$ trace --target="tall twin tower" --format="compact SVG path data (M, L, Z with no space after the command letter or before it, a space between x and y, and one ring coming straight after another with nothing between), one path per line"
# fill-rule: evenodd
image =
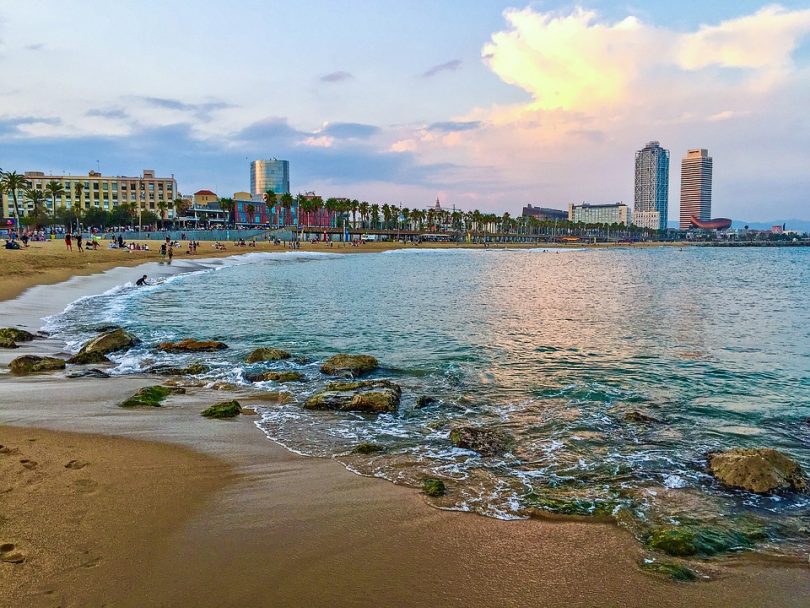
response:
M637 151L635 159L635 187L633 223L641 227L656 230L663 230L667 229L669 177L669 151L661 147L658 141L651 141L641 150ZM681 172L680 220L680 230L686 230L692 227L692 217L707 222L711 216L712 160L706 149L694 149L689 151L682 161Z

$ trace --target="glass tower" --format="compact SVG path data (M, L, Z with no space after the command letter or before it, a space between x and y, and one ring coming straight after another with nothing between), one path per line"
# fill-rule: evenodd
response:
M701 221L708 221L711 217L712 177L713 167L713 160L706 149L690 149L682 160L681 179L680 212L680 230L687 230L691 228L693 217Z
M667 228L669 177L669 151L661 147L658 141L650 141L643 149L636 152L635 163L634 223L642 227L657 230L663 230Z
M289 161L285 160L271 159L267 160L255 160L250 163L250 192L252 196L263 195L269 188L277 195L290 192L289 171Z

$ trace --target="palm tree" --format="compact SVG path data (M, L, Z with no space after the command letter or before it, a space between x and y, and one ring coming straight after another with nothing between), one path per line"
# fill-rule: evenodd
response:
M56 217L56 212L57 198L63 197L66 193L65 189L61 183L55 180L50 180L45 187L45 191L51 199L52 203L52 213L55 220Z
M375 203L370 206L370 221L372 228L378 227L380 218L380 204Z
M281 195L280 199L281 205L284 211L285 219L284 225L288 225L287 220L291 224L293 223L290 211L293 205L293 198L290 193L286 192Z
M157 204L157 209L159 210L159 214L162 222L162 226L165 231L165 224L168 206L167 202L163 200L159 200Z
M263 195L263 199L266 204L268 208L268 212L275 212L275 207L277 200L276 193L271 189L267 189Z
M46 193L42 190L28 187L24 192L25 199L32 204L33 217L35 222L36 228L40 229L40 219L46 198Z
M235 201L231 198L221 198L219 201L220 208L224 211L228 211L228 225L233 225L232 218L233 213L235 208Z
M250 224L254 223L255 206L251 203L249 203L246 207L247 214L248 224Z
M352 215L352 226L356 228L356 217L358 210L360 207L360 203L357 199L353 199L350 203L350 208Z
M74 186L76 198L77 196L79 200L79 209L84 209L84 196L83 194L84 186L82 182L76 182Z
M0 186L5 193L11 192L15 212L15 216L18 230L20 223L20 212L18 202L18 191L26 189L30 186L24 175L19 174L15 171L9 172L0 172Z

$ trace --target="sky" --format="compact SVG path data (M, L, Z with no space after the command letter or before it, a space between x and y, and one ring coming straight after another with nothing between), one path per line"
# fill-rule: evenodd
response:
M707 148L714 161L712 215L752 221L810 217L810 1L773 4L746 1L510 2L491 0L234 0L230 2L162 0L0 0L0 169L80 175L97 168L107 175L138 175L144 167L176 178L183 194L207 187L222 195L249 189L249 161L260 157L290 159L291 190L424 208L440 197L443 205L517 215L525 204L564 208L571 202L633 202L634 154L652 139L671 151L669 217L678 218L680 160L689 148Z

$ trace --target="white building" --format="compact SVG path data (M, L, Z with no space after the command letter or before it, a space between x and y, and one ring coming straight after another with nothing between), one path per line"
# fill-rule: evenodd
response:
M569 221L577 223L596 224L619 224L630 225L632 216L631 212L628 206L623 203L605 204L592 204L584 203L580 205L575 205L569 202Z

